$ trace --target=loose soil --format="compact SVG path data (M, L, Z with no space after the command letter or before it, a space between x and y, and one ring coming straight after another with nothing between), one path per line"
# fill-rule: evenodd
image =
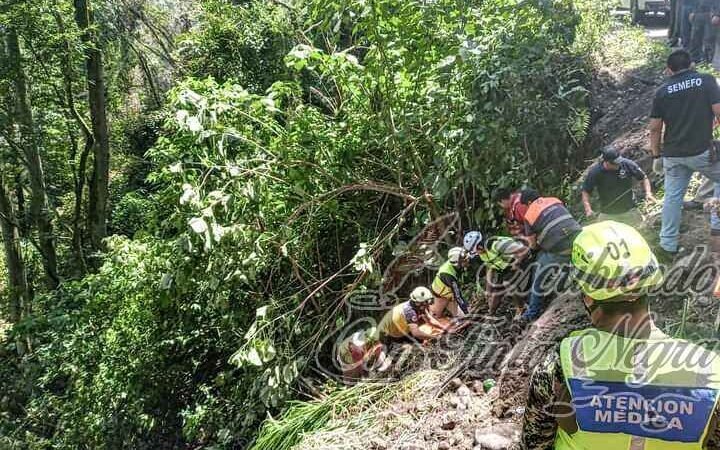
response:
M360 430L348 429L340 419L332 431L307 436L299 449L505 449L515 447L519 441L529 378L533 369L570 331L589 326L578 295L564 294L553 299L540 319L520 333L512 324L513 309L506 304L496 317L483 316L482 305L475 323L460 335L450 337L430 348L404 347L400 363L395 366L393 374L399 377L411 372L423 381L401 394L386 408L378 408L371 425ZM648 138L646 128L653 93L662 80L661 68L654 67L625 72L607 67L599 70L593 83L592 110L594 121L591 140L595 148L612 143L651 172L651 161L644 150ZM707 282L703 293L659 296L651 304L658 326L668 334L686 338L714 337L720 324L720 306L709 294L711 286ZM710 232L706 213L685 211L681 245L690 248L705 244ZM652 242L659 226L659 204L645 209L645 233ZM486 393L483 387L483 380L496 379L496 386ZM689 265L690 258L676 262L675 266ZM692 263L710 258L706 253ZM686 272L680 279L689 279Z

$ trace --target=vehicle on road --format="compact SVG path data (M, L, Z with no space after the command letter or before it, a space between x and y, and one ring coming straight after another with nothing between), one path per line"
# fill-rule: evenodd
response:
M670 11L670 0L620 0L619 5L621 9L629 10L632 22L635 23L640 23L647 17L661 17L667 19Z

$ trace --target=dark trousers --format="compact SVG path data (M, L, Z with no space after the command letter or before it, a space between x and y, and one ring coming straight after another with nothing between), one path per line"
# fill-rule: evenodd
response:
M683 47L689 49L691 45L692 30L693 26L690 20L690 14L694 13L695 7L693 6L685 5L681 2L679 7L680 17L679 15L680 34L682 42Z
M707 11L702 13L695 13L692 22L691 38L689 51L694 62L708 62L712 61L713 57L717 32L716 28L711 24L712 15Z
M669 19L668 28L668 38L672 40L673 39L680 39L680 30L678 16L679 18L679 4L680 0L671 0L670 5Z

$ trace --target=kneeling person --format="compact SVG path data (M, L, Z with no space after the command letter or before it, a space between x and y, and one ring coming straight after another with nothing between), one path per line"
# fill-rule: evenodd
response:
M524 273L528 268L530 260L529 255L530 248L518 238L499 236L489 238L487 242L483 242L482 234L478 231L471 231L465 235L464 246L470 258L478 257L486 267L485 294L488 301L488 313L494 315L502 299L506 294L511 297L516 309L516 315L521 314L524 308L526 294L529 286L523 286L523 283L529 284L530 278L529 274Z
M416 287L410 295L410 300L399 304L395 306L385 314L377 328L380 341L384 344L388 344L395 340L403 340L411 337L422 341L437 338L436 334L427 333L419 327L425 323L429 323L441 330L445 328L435 320L434 320L428 310L429 306L433 303L434 299L430 290L425 287Z
M352 334L338 345L337 350L337 359L343 374L343 378L347 381L361 378L368 374L368 367L376 365L383 366L386 359L383 346L379 341L377 329L374 326L368 329L359 331Z
M466 251L461 247L453 247L448 252L448 260L440 266L432 284L432 293L435 297L435 301L430 307L430 312L434 317L439 318L443 316L446 309L453 318L463 318L469 311L468 304L464 298L459 283L459 277L462 272L469 262Z

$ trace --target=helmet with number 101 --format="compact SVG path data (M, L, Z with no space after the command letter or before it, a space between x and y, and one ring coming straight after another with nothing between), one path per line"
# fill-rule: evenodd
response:
M627 294L643 294L651 287L662 283L663 276L657 260L650 247L640 233L631 226L613 221L604 221L584 227L573 243L572 259L575 280L586 295L596 301L612 301L617 297Z

